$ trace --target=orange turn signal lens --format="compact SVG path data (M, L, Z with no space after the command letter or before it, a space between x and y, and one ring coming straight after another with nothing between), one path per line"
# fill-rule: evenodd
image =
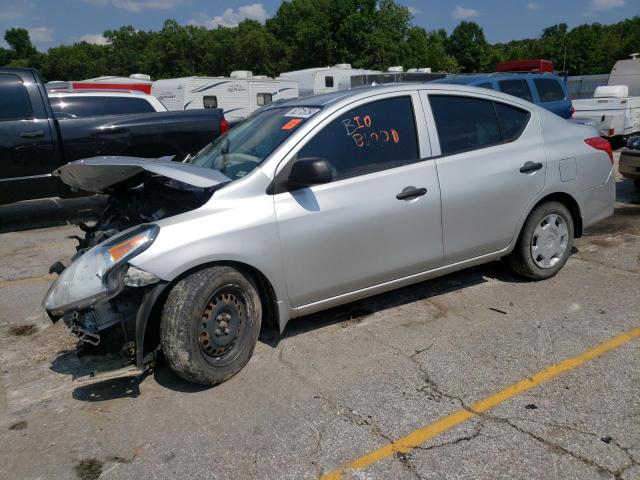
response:
M138 234L108 249L108 252L111 257L112 261L115 262L119 260L133 250L147 241L147 234Z

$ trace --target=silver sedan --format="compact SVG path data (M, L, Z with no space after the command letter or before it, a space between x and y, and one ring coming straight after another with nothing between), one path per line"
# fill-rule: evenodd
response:
M61 319L85 342L98 344L107 329L122 331L135 343L137 365L141 368L153 361L159 350L176 374L195 382L216 385L239 371L251 357L263 321L283 331L290 319L506 256L513 270L535 281L552 277L563 267L584 228L614 213L615 190L611 147L593 128L574 124L521 99L484 89L454 85L409 84L353 90L282 102L266 107L184 162L118 157L94 158L75 162L53 172L74 189L111 194L109 207L95 224L81 226L86 233L74 258L53 285L42 303L54 321Z

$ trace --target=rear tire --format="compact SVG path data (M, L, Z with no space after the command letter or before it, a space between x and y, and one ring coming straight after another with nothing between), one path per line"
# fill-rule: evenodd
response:
M638 190L640 191L640 179L634 179L633 182L634 187Z
M185 380L206 385L215 385L223 382L241 370L250 358L256 345L261 323L262 310L257 288L252 280L234 268L226 266L215 266L198 271L180 280L170 291L163 309L160 328L161 346L166 360L171 369Z
M574 226L572 217L568 209L562 204L558 202L546 202L534 208L525 222L514 250L508 258L508 262L512 270L521 275L534 280L541 280L553 277L565 264L571 252L574 238Z

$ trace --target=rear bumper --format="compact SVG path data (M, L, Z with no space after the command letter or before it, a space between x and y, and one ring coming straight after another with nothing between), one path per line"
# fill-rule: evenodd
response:
M581 212L583 224L583 228L588 227L612 215L614 211L616 196L616 190L614 170L612 168L606 182L600 185L588 189L582 192L580 202Z
M619 166L619 170L620 174L627 178L634 179L640 179L640 151L625 150L620 154Z

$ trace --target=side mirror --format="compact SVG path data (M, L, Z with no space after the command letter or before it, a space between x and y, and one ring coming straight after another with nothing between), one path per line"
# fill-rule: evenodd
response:
M287 185L290 190L321 184L329 183L332 179L332 170L328 161L323 158L303 158L297 160L293 165L287 181Z

